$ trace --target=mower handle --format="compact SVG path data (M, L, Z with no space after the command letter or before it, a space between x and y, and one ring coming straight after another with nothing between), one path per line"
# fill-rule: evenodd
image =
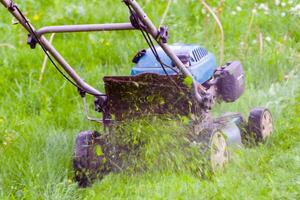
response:
M45 34L50 33L63 33L82 32L90 32L109 31L129 30L133 30L137 28L133 27L131 23L112 23L110 24L92 24L72 25L52 26L50 26L44 27L36 31L37 36L40 37Z
M103 93L102 93L85 82L67 62L62 56L51 44L44 36L43 36L39 38L41 43L45 48L55 59L64 69L80 88L87 92L92 94L95 96L99 96L105 102L106 98ZM16 8L17 5L11 0L0 0L0 1L8 10L19 22L30 34L31 32L31 28L34 32L36 30L35 29L28 21L29 25L27 23L23 18Z
M30 34L33 30L36 35L40 36L39 41L51 55L63 68L81 89L98 97L104 102L106 98L103 93L102 93L85 82L68 63L62 56L51 44L43 35L44 33L57 32L70 32L93 31L114 30L125 30L134 29L132 25L124 24L114 25L110 24L110 26L104 25L79 25L67 26L45 27L38 31L28 22L25 21L21 15L16 9L16 6L12 0L0 0L0 1ZM124 3L132 8L136 14L138 18L143 24L146 30L158 43L164 51L183 74L187 77L192 78L193 82L193 87L195 96L198 101L201 102L202 98L198 90L199 88L204 91L199 85L190 72L172 50L166 42L158 38L160 32L154 25L140 6L135 0L123 0Z

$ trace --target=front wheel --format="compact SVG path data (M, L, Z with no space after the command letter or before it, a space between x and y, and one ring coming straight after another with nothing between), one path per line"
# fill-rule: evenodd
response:
M228 162L228 151L227 146L226 139L224 135L221 131L217 130L211 136L209 145L210 149L209 160L210 160L211 168L214 173L218 171L223 171L227 162Z
M226 137L222 131L218 129L213 128L209 128L203 130L198 134L197 141L193 141L200 145L200 151L201 153L208 162L210 171L214 173L218 172L222 172L224 169L229 160L229 153L227 144Z

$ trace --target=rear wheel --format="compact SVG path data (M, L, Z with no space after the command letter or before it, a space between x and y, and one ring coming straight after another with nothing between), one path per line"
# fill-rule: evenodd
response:
M257 143L266 141L272 134L273 132L273 121L272 116L269 110L265 108L254 108L250 113L248 121L248 130L250 134L254 134L255 140Z
M77 136L75 145L73 161L73 166L75 173L75 179L78 183L80 187L84 187L88 186L97 178L103 178L104 175L110 172L109 164L106 159L104 153L105 152L104 147L106 145L105 141L98 132L94 131L86 131L82 132Z

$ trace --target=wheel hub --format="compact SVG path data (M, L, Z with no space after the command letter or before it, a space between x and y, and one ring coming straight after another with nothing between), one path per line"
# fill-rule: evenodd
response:
M211 140L211 150L210 159L213 172L215 172L219 170L223 171L225 165L228 161L228 154L226 140L224 136L221 132L216 132L213 136Z
M263 139L265 139L271 135L273 131L273 126L272 117L270 113L270 112L265 111L267 112L264 112L262 119L262 125L261 123L262 129L262 135Z

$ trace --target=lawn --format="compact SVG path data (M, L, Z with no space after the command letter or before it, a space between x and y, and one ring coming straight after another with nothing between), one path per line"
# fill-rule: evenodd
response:
M12 18L6 10L0 7L0 106L0 199L7 199L232 199L300 199L300 193L300 76L300 2L296 0L274 1L248 0L250 1L226 0L224 4L216 0L207 1L219 16L225 32L224 50L224 61L239 60L243 63L246 74L246 92L236 103L217 105L213 111L215 115L230 111L238 111L247 116L251 108L257 106L269 107L273 114L275 125L274 135L264 145L236 150L231 154L231 161L223 174L217 174L211 177L201 178L187 168L178 169L176 156L173 164L169 162L162 163L163 167L154 165L148 170L127 170L121 173L108 175L101 181L97 181L91 188L79 189L73 180L72 159L74 141L76 136L80 131L93 129L101 131L101 126L84 119L82 101L76 90L58 74L54 67L48 64L42 80L39 81L43 57L42 49L31 50L26 43L27 34L19 25L11 25ZM106 75L127 75L133 65L130 61L137 51L147 47L140 32L104 32L100 33L56 34L53 44L87 82L103 91L102 78ZM26 0L15 0L34 25L39 28L46 25L121 22L128 22L128 9L118 0L92 0L72 1L46 0L42 1ZM217 60L222 60L220 32L214 19L203 6L199 0L173 0L164 22L170 29L170 43L180 42L201 44L216 55ZM166 0L138 0L155 24L159 25L168 4ZM160 134L173 134L164 127L157 126L151 139L160 141ZM91 107L93 99L88 98Z

